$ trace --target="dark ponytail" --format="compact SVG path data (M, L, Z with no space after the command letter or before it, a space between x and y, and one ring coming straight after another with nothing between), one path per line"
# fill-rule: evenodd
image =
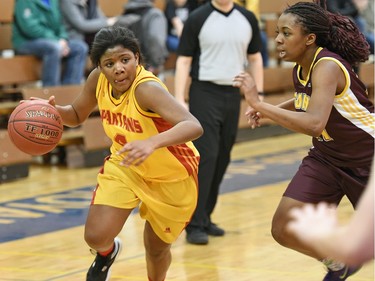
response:
M287 8L284 12L284 14L290 13L297 16L297 21L302 27L306 34L313 33L316 35L316 42L318 46L327 48L329 50L338 54L346 60L352 65L356 65L357 63L367 61L370 53L370 48L363 34L359 30L356 24L349 18L338 14L334 14L326 10L326 4L325 0L314 0L314 3L308 2L299 2Z

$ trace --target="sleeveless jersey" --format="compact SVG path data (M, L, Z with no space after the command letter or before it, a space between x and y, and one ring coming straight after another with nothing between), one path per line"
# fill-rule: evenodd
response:
M322 152L326 159L335 165L343 167L361 167L371 165L374 152L374 133L375 125L374 106L368 98L368 94L365 85L361 82L349 63L338 55L324 48L319 48L316 53L312 64L305 80L301 79L301 68L299 64L295 66L293 72L293 78L295 89L295 97L294 106L297 111L306 111L312 92L311 76L317 63L323 60L330 60L335 62L341 69L345 76L346 84L342 93L336 95L334 101L332 109L326 126L320 137L313 138L313 147Z
M171 124L164 120L158 114L142 110L138 104L135 95L135 89L141 83L148 81L154 81L159 83L167 90L166 86L155 76L141 66L138 66L135 80L131 86L119 99L115 99L112 95L112 87L104 75L100 74L97 85L96 91L96 95L103 126L108 137L112 139L111 152L111 159L119 162L125 155L116 155L116 152L128 142L145 139L151 136L158 134L171 128ZM199 159L199 154L191 141L186 143L157 149L139 166L132 165L128 167L147 180L164 182L179 181L186 178L192 174L197 174Z

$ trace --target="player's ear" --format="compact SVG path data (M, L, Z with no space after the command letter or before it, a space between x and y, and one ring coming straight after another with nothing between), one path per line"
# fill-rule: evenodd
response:
M307 35L306 40L306 45L308 46L314 44L316 41L316 35L313 33L311 33Z

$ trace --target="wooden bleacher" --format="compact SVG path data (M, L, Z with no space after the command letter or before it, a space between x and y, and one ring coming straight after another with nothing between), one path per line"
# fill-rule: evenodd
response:
M312 2L312 0L271 0L273 1L261 0L263 1L259 1L259 8L260 14L276 14L280 15L287 7L301 1L306 2Z
M125 4L127 3L127 0L98 0L98 3L104 14L109 17L117 16L123 13ZM164 11L166 0L154 0L155 7L156 7Z
M2 22L0 25L0 32L1 36L0 43L0 49L3 53L4 50L11 50L12 48L11 38L12 34L12 27L10 23L6 23Z
M126 4L127 0L109 0L111 1L105 0L98 0L98 4L102 10L104 14L108 17L110 17L117 16L123 13L124 9L124 5Z
M37 58L33 56L28 56L19 55L9 58L0 57L0 94L4 96L5 94L9 94L20 93L20 89L24 86L31 83L37 83L40 79L40 62Z
M26 177L29 175L29 167L32 161L32 156L29 155L21 151L12 143L8 133L6 129L0 129L0 168L0 183L7 181L13 180Z
M13 20L13 16L14 6L15 0L2 0L1 3L0 15L0 19L1 23L11 23Z
M2 0L0 11L0 144L0 182L12 180L28 176L30 163L32 162L32 157L18 150L11 141L7 131L7 121L9 116L21 97L20 89L25 85L37 82L40 76L39 69L40 62L33 56L13 56L13 50L11 41L12 31L11 27L13 19L14 4L15 0Z
M3 0L1 4L0 15L0 96L0 114L9 114L12 109L12 102L19 100L21 96L21 88L26 85L32 84L38 82L40 79L41 61L33 56L25 55L19 56L14 54L11 37L12 37L12 26L14 3L15 0Z

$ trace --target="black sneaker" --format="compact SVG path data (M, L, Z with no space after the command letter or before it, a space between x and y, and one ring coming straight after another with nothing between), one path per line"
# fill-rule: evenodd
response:
M87 273L87 276L86 281L108 281L110 276L110 268L121 251L122 247L122 242L120 238L116 237L114 240L114 246L113 250L110 254L105 257L97 253L94 261L90 267Z
M208 234L203 230L198 228L190 231L187 231L186 239L188 243L198 245L204 245L208 244Z
M361 267L354 267L356 268L346 266L345 267L337 271L334 271L330 269L328 269L328 272L324 278L323 281L338 281L345 280L350 276L357 272L360 268Z
M217 224L211 223L206 229L207 234L213 236L223 236L225 233L224 229L221 228L216 225Z

